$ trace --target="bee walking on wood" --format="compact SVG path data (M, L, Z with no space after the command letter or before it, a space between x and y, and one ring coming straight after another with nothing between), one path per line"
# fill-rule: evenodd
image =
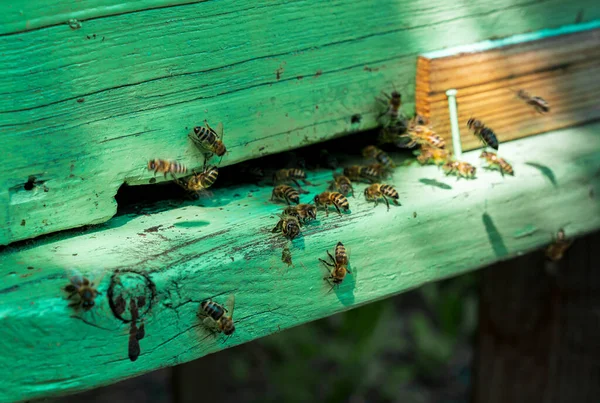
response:
M472 118L470 118L467 123L468 128L473 131L473 133L481 139L485 146L488 146L496 150L498 150L499 145L496 134L491 129L487 127L479 120Z
M285 201L289 205L292 203L299 204L299 192L295 189L290 186L286 185L279 185L274 188L272 192L271 201L280 200Z
M387 99L375 98L380 102L386 105L388 107L383 112L378 115L378 119L384 116L387 116L391 122L395 121L399 118L400 114L400 110L402 103L402 96L398 91L394 90L389 94L383 92L383 94Z
M187 191L197 197L200 193L204 192L214 184L218 177L219 172L217 166L208 166L200 173L195 173L186 180L182 180L178 179L173 175L173 176L178 184Z
M554 238L554 242L550 244L547 248L545 252L546 258L550 261L555 262L561 260L564 256L569 247L572 245L573 241L566 238L565 232L561 227L557 234Z
M339 214L342 215L342 210L346 213L349 209L349 203L346 197L340 193L326 191L314 197L315 206L316 205L318 209L319 207L324 208L327 216L328 216L328 206L333 205Z
M310 204L302 203L295 206L290 206L284 209L283 214L286 215L295 216L299 220L302 225L308 222L316 219L317 213L317 206Z
M408 130L406 134L399 136L402 138L408 138L410 141L404 146L408 148L414 147L416 144L428 146L432 148L445 149L445 140L434 132L431 128L423 125L411 125Z
M277 224L272 230L273 233L280 232L288 239L292 240L299 235L300 231L300 221L296 216L292 215L283 215Z
M390 208L388 198L392 199L392 202L396 205L401 205L398 201L399 197L398 193L391 185L375 183L367 187L364 191L364 195L366 200L375 202L376 207L378 205L379 199L383 198L386 204L388 212Z
M205 120L205 126L197 126L192 129L188 135L197 147L204 153L207 160L211 158L214 155L221 157L227 152L226 147L223 142L223 127L222 123L218 123L216 130L212 129Z
M74 274L70 279L70 284L63 289L70 294L66 299L70 299L77 295L77 300L69 304L69 307L80 308L86 311L90 310L95 304L95 297L100 294L96 289L93 282L79 274Z
M476 174L476 168L470 164L466 162L460 161L449 161L443 165L443 169L446 175L452 174L457 175L457 180L463 177L467 179L474 179Z
M528 105L532 106L538 113L542 114L546 113L550 111L550 107L548 103L542 98L537 96L532 96L526 91L522 89L516 92L517 97L522 100Z
M329 182L329 190L336 191L346 196L351 195L354 197L354 192L351 181L347 176L334 174L334 180Z
M393 161L389 156L389 155L380 149L373 145L369 145L362 150L362 153L365 158L370 158L376 161L387 169L392 169L396 167L395 163Z
M274 185L281 183L286 183L293 182L298 188L298 189L304 193L309 193L302 189L299 181L301 181L306 185L311 185L311 183L306 180L306 174L303 170L296 168L292 168L290 169L281 169L275 172L273 176L273 181Z
M187 167L180 163L175 161L171 161L159 159L155 159L149 161L147 166L149 171L154 171L155 176L157 172L164 173L165 179L168 173L173 175L178 174L183 174L187 173Z
M200 303L201 308L199 316L203 318L203 323L209 330L229 336L235 331L235 327L233 321L234 306L235 300L233 294L228 297L224 306L221 305L211 300L206 300Z
M425 145L421 147L417 160L421 165L431 164L431 163L438 166L446 163L452 156L450 152L444 149L434 148Z
M488 165L487 169L494 169L499 170L503 177L505 173L509 175L514 176L514 171L511 165L507 161L500 157L495 153L491 152L483 151L480 156L481 159L485 159L487 161Z
M376 182L383 179L387 176L387 171L383 165L378 163L367 166L361 166L355 165L348 167L344 168L344 175L352 181L358 181L370 183Z
M329 267L331 267L330 271L329 276L324 278L324 280L328 281L333 287L342 283L347 273L352 273L348 268L349 261L345 246L341 242L337 242L334 253L335 257L331 255L329 251L327 251L327 255L331 261L331 263L323 259L319 259L322 263Z

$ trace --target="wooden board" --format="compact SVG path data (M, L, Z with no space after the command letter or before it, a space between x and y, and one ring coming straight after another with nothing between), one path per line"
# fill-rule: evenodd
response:
M453 88L457 90L458 115L463 149L468 150L481 147L481 143L466 126L468 118L475 117L481 120L496 133L501 142L584 123L600 119L600 82L594 78L600 74L600 23L592 23L524 35L436 52L420 56L418 60L416 92L416 111L429 118L436 131L450 142L451 136L446 90ZM545 99L551 106L550 113L541 115L515 95L515 91L522 90Z
M476 357L474 403L526 402L539 401L555 403L568 403L572 402L589 403L597 402L600 394L600 278L597 271L600 264L600 234L596 233L576 241L562 261L552 264L546 263L542 252L498 264L486 269L483 275L480 309L480 324Z
M7 247L0 254L0 345L6 365L0 366L0 403L84 390L190 360L285 329L411 289L425 283L452 276L525 253L550 241L552 232L563 226L570 237L600 229L600 139L597 135L599 124L514 141L505 145L517 176L502 178L498 172L479 171L476 181L448 179L435 167L398 167L391 182L399 192L402 205L387 212L384 204L375 208L360 197L365 185L357 185L357 198L350 198L351 213L342 217L332 212L327 218L322 215L292 245L293 267L281 263L282 239L270 231L282 206L269 201L271 187L240 186L215 190L214 198L177 206L165 205L142 209L143 214L119 215L104 226L86 232L54 235L19 247ZM107 301L114 271L133 272L156 291L151 310L144 314L146 337L140 341L141 354L135 363L128 360L128 325L116 319ZM236 332L228 339L208 337L197 317L200 301L211 296L221 303L230 292L236 295ZM75 267L100 284L96 308L80 315L69 309L61 288L69 282L66 269ZM332 293L323 279L325 272L318 260L340 240L349 248L352 274ZM315 184L301 200L308 201L325 187L331 171L320 171L308 177ZM477 164L478 152L466 153L465 158Z
M204 161L186 136L189 129L205 120L224 123L228 152L221 164L226 165L377 126L378 107L375 97L395 86L404 93L406 113L413 111L415 64L417 55L426 51L567 24L584 14L585 19L600 18L596 0L530 2L524 0L478 1L462 5L440 0L431 2L402 0L366 2L274 1L234 0L197 2L149 0L119 2L112 0L59 1L19 0L1 6L0 25L5 30L0 37L0 144L5 168L0 173L0 245L60 230L109 220L117 211L113 197L124 182L131 184L148 183L153 177L144 167L149 158L177 159L194 169ZM44 182L46 192L24 191L23 186L31 175ZM80 29L72 29L65 22L72 17L83 21ZM351 124L353 114L363 115L360 123Z

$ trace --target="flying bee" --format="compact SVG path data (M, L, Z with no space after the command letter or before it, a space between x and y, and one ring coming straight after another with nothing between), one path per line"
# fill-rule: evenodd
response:
M389 176L389 169L379 163L376 163L362 167L360 171L360 177L365 180L371 183L375 182L381 179L383 179Z
M271 201L276 200L284 200L289 205L292 203L299 204L299 195L298 191L290 186L286 185L279 185L274 188L272 192Z
M295 206L290 206L284 209L283 214L288 215L294 216L303 224L316 219L317 213L317 206L310 204L303 203Z
M499 146L496 134L491 129L487 127L479 120L472 118L470 118L467 123L468 128L473 131L474 134L479 137L484 144L485 145L497 150Z
M417 161L421 164L424 165L432 163L438 166L442 165L448 161L451 157L451 153L445 149L435 148L424 145L420 148L420 153L417 157Z
M382 112L378 117L378 119L384 116L389 117L390 121L394 121L398 119L400 115L400 110L402 103L402 96L398 91L394 90L390 93L392 94L383 93L386 99L377 98L378 101L387 105L387 109Z
M484 151L480 154L480 158L484 159L489 163L488 169L498 169L503 177L505 173L509 175L514 176L514 171L511 165L507 161L500 157L496 153Z
M300 232L300 221L296 216L292 215L282 215L277 225L270 231L274 233L278 232L282 232L285 237L291 240L298 236Z
M547 259L554 262L562 259L568 248L572 245L573 241L566 238L565 232L561 227L557 234L554 238L554 242L549 245L546 250L545 253Z
M292 182L297 185L300 190L302 190L301 184L297 181L301 181L305 184L308 185L312 184L306 179L306 174L303 170L296 168L292 168L290 169L281 169L275 172L273 176L273 181L274 185L281 183Z
M352 273L348 268L349 261L345 246L341 242L337 242L334 253L335 257L331 255L329 251L327 251L327 255L331 261L331 263L323 259L318 259L325 265L332 268L330 271L329 276L323 279L331 283L333 283L332 288L336 285L341 284L345 277L347 273Z
M192 129L188 135L197 147L204 152L206 158L209 159L214 155L221 157L227 152L226 147L223 142L223 127L222 123L218 123L216 130L212 129L205 119L204 126L197 126Z
M388 154L373 145L369 145L362 150L362 153L365 158L369 158L373 159L385 167L385 168L390 169L397 167L391 158L390 158Z
M537 96L532 96L526 91L522 89L516 92L517 97L522 100L527 104L533 107L538 113L543 114L549 112L550 110L549 104L542 98Z
M221 305L211 300L206 300L201 303L201 310L199 316L203 317L203 324L209 329L221 333L221 332L228 336L232 334L235 330L235 327L232 319L234 311L234 304L235 300L233 294L228 297L224 306Z
M475 178L476 172L476 168L470 164L466 162L460 161L448 161L443 165L443 169L446 175L453 174L457 175L458 179L462 177L467 179L471 179Z
M357 181L361 180L360 171L364 167L356 165L352 165L354 166L345 167L343 171L343 175L352 181Z
M328 206L332 204L340 215L342 214L341 209L346 213L349 209L349 203L346 197L342 194L337 192L332 192L326 191L314 197L314 201L317 208L321 207L325 209L326 215L328 217Z
M69 304L69 307L80 308L86 311L90 310L95 304L95 297L100 294L96 289L93 282L79 274L75 274L70 279L70 284L64 287L64 290L70 294L66 299L71 299L72 297L77 296L77 300Z
M388 198L389 197L395 205L400 205L398 201L399 196L397 191L390 185L384 184L375 183L367 187L364 191L364 196L367 201L374 201L376 207L380 199L383 198L386 204L388 212L390 208Z
M431 128L423 125L411 125L408 130L406 134L399 136L403 138L408 138L410 141L404 146L408 148L413 147L418 144L423 146L424 145L433 148L445 149L445 140L434 132Z
M351 181L347 176L334 174L334 180L329 182L329 190L337 191L345 196L351 195L354 196L354 192Z
M147 166L149 171L154 171L154 175L159 172L164 174L165 179L168 173L175 174L183 174L187 173L187 167L180 163L175 161L171 161L159 159L155 159L149 161Z
M219 172L217 166L206 166L202 172L198 173L194 172L195 173L186 180L178 179L173 175L177 183L188 192L197 196L200 193L204 192L214 184L218 177Z

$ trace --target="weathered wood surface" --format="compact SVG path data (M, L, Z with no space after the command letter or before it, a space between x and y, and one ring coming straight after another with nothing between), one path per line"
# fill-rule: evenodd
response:
M102 0L41 2L23 0L2 6L1 20L6 31L0 38L0 89L0 142L5 170L0 171L0 216L0 244L87 224L107 221L117 211L113 197L122 183L148 183L152 176L144 167L149 158L177 159L193 168L202 164L201 157L186 136L189 129L205 120L224 123L228 153L221 163L225 165L376 126L377 104L374 97L395 85L405 95L405 111L412 111L416 56L422 52L571 23L576 19L600 19L595 0L533 2L520 0L482 1L460 4L438 0L433 2L401 0L365 2L277 1L233 0L190 3L152 0L121 2ZM24 192L22 187L32 174L45 183L47 192ZM75 30L63 23L69 17L83 19L81 28ZM359 124L351 124L351 116L358 113L364 117Z
M458 115L463 149L468 150L481 147L481 141L465 126L469 118L476 117L494 130L501 142L581 124L600 119L600 83L596 78L600 73L600 22L591 22L539 33L526 34L467 47L462 46L420 56L418 60L416 91L416 112L428 118L438 133L451 143L451 135L446 90L452 88L457 89ZM543 115L536 113L534 109L516 96L516 92L522 89L534 96L542 96L550 105L552 111Z
M293 266L288 268L281 260L283 239L270 231L282 206L269 201L271 187L241 186L216 190L214 198L170 208L144 209L144 214L118 216L101 228L79 234L57 234L18 248L8 246L0 255L0 348L3 352L0 368L0 402L85 390L166 366L175 365L244 342L407 290L431 281L447 277L518 255L548 242L558 227L564 227L569 237L600 229L600 139L597 124L514 141L503 145L517 176L502 178L498 172L479 171L476 181L448 179L435 167L398 167L391 183L398 189L402 205L387 212L384 204L375 208L361 197L365 185L357 185L357 198L350 198L352 213L340 217L333 213L306 228L302 236L292 243ZM135 363L127 359L128 325L115 318L107 301L107 292L114 270L144 273L155 286L156 297L149 312L143 315L147 335L141 342L141 355ZM196 315L201 300L213 296L222 303L228 293L235 293L237 330L229 340L208 338ZM69 309L61 288L69 282L64 268L76 267L99 283L97 305L90 313L78 314ZM352 273L334 293L323 280L325 272L318 260L340 240L349 248ZM321 171L308 176L315 183L301 199L308 201L325 187L331 171ZM470 152L464 157L476 163L478 153Z
M498 264L486 269L483 275L480 309L480 323L476 357L474 402L480 403L524 402L541 401L549 403L597 402L600 390L600 278L598 271L600 264L600 233L595 234L576 240L563 261L552 264L546 263L542 252Z

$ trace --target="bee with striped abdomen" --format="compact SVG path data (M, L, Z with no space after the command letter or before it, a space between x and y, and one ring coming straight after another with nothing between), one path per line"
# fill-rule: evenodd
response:
M538 113L543 114L549 112L550 110L549 104L542 98L537 96L532 96L526 91L522 89L516 92L517 97L522 100L528 105L532 106Z
M196 196L205 191L209 188L214 184L218 177L219 172L217 166L206 166L202 172L198 173L194 171L193 175L185 180L181 180L177 179L176 182L183 188L190 193Z
M472 118L470 118L467 123L468 128L473 131L473 133L481 139L485 146L488 146L498 151L499 144L496 135L493 130L487 127L479 120Z
M425 145L421 147L417 160L422 165L431 164L438 165L436 166L442 165L448 161L452 156L450 152L444 149L430 147Z
M384 166L378 163L376 163L371 165L365 166L354 165L349 167L344 168L344 175L352 181L357 181L362 182L373 183L385 178L387 175L387 171Z
M376 207L381 197L385 201L388 212L390 208L388 198L392 199L392 202L396 205L400 205L398 201L399 197L398 193L391 185L375 183L367 187L364 192L365 199L368 201L374 201Z
M201 303L201 308L199 316L203 318L203 324L209 329L221 333L221 332L228 336L232 334L235 330L235 327L232 319L234 311L234 304L235 300L233 294L228 297L224 306L221 305L211 300L206 300Z
M390 93L392 94L382 93L387 99L375 98L379 101L387 106L387 108L383 112L379 114L378 119L384 116L388 117L391 122L395 121L399 118L400 114L400 110L402 103L402 96L398 91L394 90Z
M273 176L273 184L276 185L282 183L287 183L292 182L297 185L300 190L303 191L299 181L301 181L305 184L308 185L312 184L306 179L306 173L302 169L294 168L288 169L281 169L275 172Z
M350 195L354 196L354 193L351 181L347 176L336 174L334 172L334 180L329 182L329 190L336 191L346 196Z
M218 123L216 130L212 129L205 119L204 126L195 126L188 135L199 149L204 153L207 159L209 159L214 155L221 157L227 152L226 148L222 140L223 138L223 127L222 123Z
M553 235L554 241L546 248L545 255L547 259L554 262L562 259L568 248L572 245L573 241L566 238L565 232L563 228L560 228L555 238Z
M403 119L398 119L388 124L383 125L378 136L378 144L393 144L399 147L403 148L403 139L399 137L407 131L408 124L407 120Z
M480 158L487 160L488 165L487 169L494 169L499 170L503 177L506 172L506 174L514 176L514 171L511 165L507 161L500 157L496 153L484 151L480 154Z
M293 240L300 232L300 221L296 216L292 215L287 215L283 214L277 224L272 230L273 233L280 232L288 239Z
M289 205L292 203L299 204L299 192L295 189L290 186L286 185L279 185L274 187L270 201L279 200L285 201Z
M100 294L96 289L95 285L87 278L78 273L74 273L70 278L70 284L64 287L64 291L69 293L68 299L70 299L77 295L77 300L69 304L69 307L80 308L86 311L90 310L95 304L95 297Z
M446 175L455 174L459 180L462 176L467 179L474 179L476 174L476 168L470 164L466 162L460 161L449 161L443 165L443 169Z
M445 140L434 132L431 128L423 125L411 125L408 130L406 134L399 136L403 138L408 138L410 141L404 146L409 148L413 147L418 144L428 146L434 148L445 149Z
M380 149L373 145L369 145L362 150L362 153L365 158L369 158L375 160L387 169L392 169L396 167L395 163L393 161L389 156L389 155Z
M328 206L333 205L337 211L341 216L342 210L346 213L349 209L349 203L346 197L342 194L337 192L332 192L326 191L314 197L314 201L317 208L321 207L325 209L326 215L328 217Z
M160 159L155 159L149 161L147 166L149 171L154 171L155 176L157 172L164 173L165 179L168 173L172 175L179 174L183 174L187 173L187 167L180 163L175 161L171 161Z
M345 246L341 242L337 242L334 253L335 257L331 255L329 251L327 251L327 255L331 261L331 263L323 259L319 259L322 263L329 267L331 267L330 271L329 276L323 279L327 281L333 286L341 284L345 277L347 273L352 273L348 268L349 261Z
M299 221L303 224L316 219L317 213L317 206L310 204L303 203L295 206L290 206L284 209L283 214L285 215L289 215L297 217Z

